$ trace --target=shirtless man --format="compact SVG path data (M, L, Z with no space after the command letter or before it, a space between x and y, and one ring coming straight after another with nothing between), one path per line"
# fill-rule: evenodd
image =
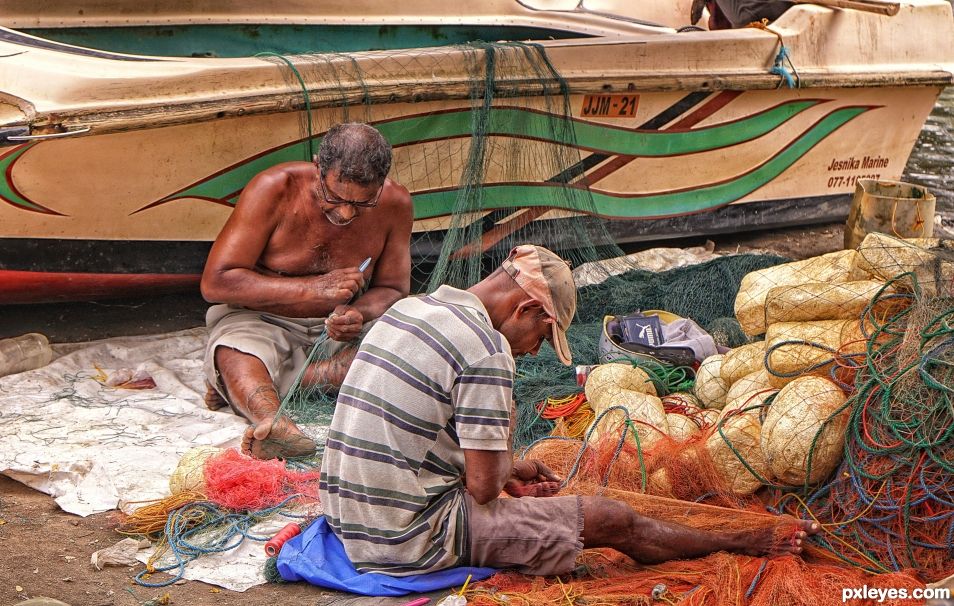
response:
M356 351L356 341L366 324L382 315L393 303L409 294L412 205L408 190L386 177L391 165L391 148L378 131L364 124L350 123L331 128L323 139L316 163L296 162L281 163L258 174L245 187L234 210L213 245L201 281L202 295L215 305L206 313L210 336L205 365L210 392L206 399L211 408L220 396L251 423L243 438L243 451L258 458L305 456L314 452L316 444L286 417L276 417L282 399L304 364L313 343L326 332L329 358L313 363L303 374L303 384L328 384L337 389ZM369 257L372 263L362 272L358 267Z

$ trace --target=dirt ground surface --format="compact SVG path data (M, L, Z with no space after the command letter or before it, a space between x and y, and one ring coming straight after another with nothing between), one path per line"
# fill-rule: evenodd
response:
M29 598L41 596L58 599L73 606L157 606L161 604L204 606L209 605L259 606L264 603L352 606L404 604L415 596L399 599L361 598L325 591L303 584L264 585L240 594L192 581L162 589L144 589L131 581L143 567L96 570L90 565L90 554L123 538L114 531L115 513L105 513L83 518L62 512L50 497L0 475L0 606L15 605ZM103 302L0 307L0 337L34 331L47 334L53 342L75 342L124 335L160 333L202 325L207 305L196 292L158 297ZM716 252L771 252L799 260L842 248L843 227L837 224L714 238ZM705 240L656 243L660 246L697 246Z
M189 606L260 606L264 604L277 604L323 606L347 606L400 605L417 596L399 599L361 598L323 590L303 583L257 586L242 594L193 581L158 589L147 589L134 584L132 579L143 567L109 567L97 572L89 562L94 551L114 544L124 538L115 532L115 514L109 512L84 518L65 513L49 497L4 476L0 477L0 606L13 606L27 599L41 596L60 600L72 606L158 606L162 604Z

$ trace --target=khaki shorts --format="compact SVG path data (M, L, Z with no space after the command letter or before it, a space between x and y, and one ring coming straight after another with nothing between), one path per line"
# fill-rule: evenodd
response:
M576 565L576 561L583 548L583 522L582 499L578 496L548 497L498 498L485 505L478 505L470 494L465 492L465 503L469 535L470 565L515 569L519 572L532 575L557 575L571 573Z
M214 363L214 351L221 346L228 347L256 357L265 365L281 397L285 395L294 383L300 370L304 367L315 341L325 333L325 318L289 318L224 304L210 307L206 315L209 339L205 355L204 369L207 380L224 398L228 399ZM321 347L318 359L326 359L354 343L326 340ZM366 322L365 331L371 324Z

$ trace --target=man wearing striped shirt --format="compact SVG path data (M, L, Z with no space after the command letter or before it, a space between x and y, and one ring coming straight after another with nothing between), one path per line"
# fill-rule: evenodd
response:
M512 394L516 355L536 354L544 340L549 340L563 364L572 362L565 334L576 309L576 292L569 266L551 251L534 245L517 246L498 270L466 291L443 285L430 295L405 299L393 305L366 335L341 388L324 455L321 478L321 498L328 522L357 570L403 576L463 565L514 568L529 574L561 574L571 571L582 547L613 547L644 563L699 556L722 549L754 554L798 553L808 526L799 529L791 543L778 544L769 533L709 533L640 516L624 503L600 497L556 496L561 480L538 461L513 461L511 450ZM503 490L515 498L497 498Z

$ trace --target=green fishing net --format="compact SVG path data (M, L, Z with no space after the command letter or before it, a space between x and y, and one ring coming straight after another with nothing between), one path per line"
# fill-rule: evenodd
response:
M714 336L721 345L733 347L746 343L747 339L732 316L733 306L741 278L749 272L783 263L788 259L773 255L746 254L722 257L700 264L657 273L639 270L634 270L579 289L577 318L567 333L575 364L585 365L597 363L598 346L603 316L629 313L644 309L664 309L695 321ZM514 392L518 413L514 444L522 447L551 432L552 423L538 417L536 404L549 397L562 397L579 391L574 368L563 365L549 346L544 346L537 356L525 356L518 360ZM301 426L307 427L320 443L334 410L334 393L321 388L303 388L299 385L284 398L281 412ZM320 358L325 350L325 342L319 339L311 358Z
M445 109L427 127L434 140L421 144L422 134L405 132L414 127L399 120L373 123L395 148L391 179L416 183L415 207L442 203L448 214L427 220L412 238L415 277L421 292L430 292L442 283L466 289L497 267L513 246L526 242L546 246L577 266L623 255L601 219L597 217L572 119L567 85L539 45L507 42L448 47L447 61L464 62L467 96L455 110ZM641 309L663 309L693 319L706 329L711 325L726 345L737 345L744 338L731 316L735 291L744 273L783 261L775 256L742 255L661 274L624 270L622 274L590 267L589 282L601 282L580 290L579 317L569 336L576 364L594 363L602 315L628 313ZM373 80L353 55L325 54L268 57L302 93L301 127L308 157L317 151L320 135L335 123L348 120L371 121L372 92L388 86L395 90L429 70L440 69L439 60L403 52L376 53L378 67L387 66L392 76L378 68ZM515 395L520 405L577 390L574 371L559 364L549 349L536 358L519 361ZM279 414L302 427L321 444L334 409L335 394L323 386L311 387L297 383L283 398ZM534 419L520 419L519 440L522 444L537 433ZM319 338L308 360L319 360L327 356L328 344ZM422 101L422 112L435 110Z
M428 133L408 131L422 128L420 119L412 122L380 120L373 123L393 145L394 155L391 178L400 183L415 183L415 207L429 205L448 210L445 214L422 221L412 239L415 279L424 293L444 284L467 288L498 266L513 246L524 242L545 245L576 265L622 254L600 219L596 217L570 114L568 88L539 45L507 42L447 47L445 60L462 67L462 99L450 109L445 105L423 124ZM399 90L416 81L418 94L425 96L421 75L443 69L441 59L397 50L357 56L334 53L264 57L281 69L290 86L301 87L301 126L305 160L316 154L323 133L333 124L345 121L371 121L372 91ZM279 414L308 429L320 444L334 408L334 391L301 384L301 380L284 396ZM319 338L308 360L319 360L328 356L328 343ZM369 56L374 57L374 70L364 70ZM422 112L435 110L422 101Z
M742 277L749 272L784 263L788 259L773 255L746 254L722 257L700 264L659 272L634 270L579 289L577 318L567 334L576 365L598 364L598 345L604 316L625 314L648 309L665 310L693 320L712 335L720 345L733 348L748 342L733 315L733 307ZM540 418L535 405L549 397L557 398L578 392L575 370L560 364L551 348L544 348L537 357L525 357L518 360L514 393L518 403L518 416L514 444L522 447L549 433L554 425Z

